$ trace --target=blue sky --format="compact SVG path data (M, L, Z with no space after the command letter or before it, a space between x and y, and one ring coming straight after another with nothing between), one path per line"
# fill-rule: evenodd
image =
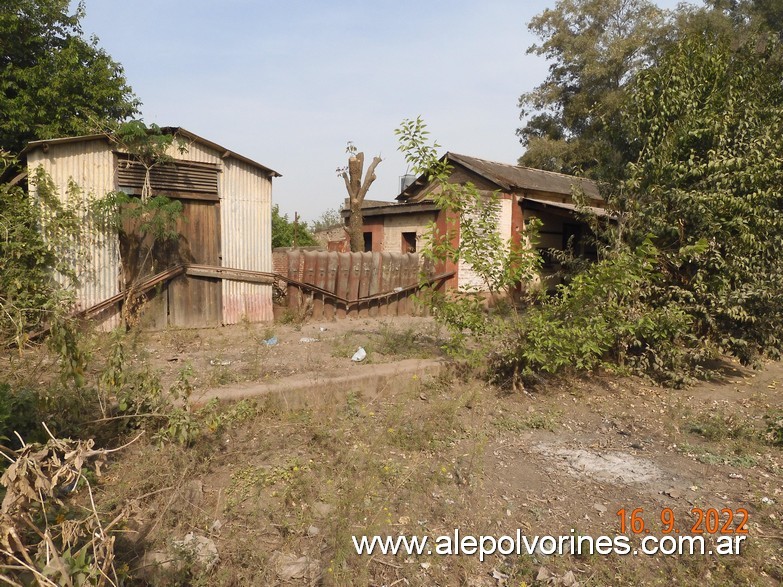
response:
M374 154L383 157L368 199L391 199L397 194L399 177L407 171L393 132L404 118L423 117L442 149L512 163L523 153L514 130L520 125L517 98L546 78L547 62L525 51L535 40L526 28L531 17L554 5L554 1L489 0L485 1L340 0L329 2L294 0L135 0L131 3L86 0L85 33L98 35L102 47L124 66L128 80L143 103L142 116L147 123L181 126L281 172L273 187L273 200L288 215L298 212L306 220L316 219L325 209L340 206L346 190L334 170L346 163L345 144L350 139L370 159ZM668 7L675 5L668 0L658 3Z

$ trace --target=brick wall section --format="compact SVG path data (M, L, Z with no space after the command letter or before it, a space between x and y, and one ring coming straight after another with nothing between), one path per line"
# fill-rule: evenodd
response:
M278 274L286 275L288 270L287 267L287 251L274 251L272 257L273 255L273 271Z
M437 214L435 224L439 235L447 235L449 230L453 230L451 245L456 248L459 244L459 225L455 214L440 210ZM438 264L434 269L435 273L441 273L454 272L454 275L445 282L445 289L453 289L458 287L459 279L459 266L450 260ZM453 222L448 221L453 219Z
M384 226L383 251L396 253L403 252L408 252L402 250L402 233L407 232L412 232L416 233L416 249L419 253L423 245L422 237L429 223L435 220L436 216L436 212L425 212L417 214L391 215L385 216Z
M370 232L372 235L372 251L366 251L369 252L384 252L384 234L383 217L375 217L373 218L365 218L364 221L363 232Z
M346 240L348 235L346 229L343 225L339 225L316 231L313 234L315 239L321 246L328 249L329 243Z

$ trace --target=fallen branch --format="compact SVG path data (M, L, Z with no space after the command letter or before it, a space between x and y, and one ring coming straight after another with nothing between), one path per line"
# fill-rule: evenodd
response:
M380 559L376 559L375 557L371 557L370 562L374 562L393 568L398 569L402 569L402 566L397 564L388 562Z
M65 587L75 585L70 562L71 557L89 565L89 570L80 568L79 573L87 573L95 587L117 587L120 582L114 565L115 536L109 531L127 515L123 512L105 526L97 509L91 484L84 474L84 469L89 463L99 477L101 466L109 454L124 449L139 440L143 432L122 446L112 449L95 449L93 440L56 439L47 425L42 423L50 439L44 444L28 444L17 434L23 447L9 454L1 453L12 461L0 478L0 482L6 489L0 508L0 570L31 573L38 585L45 587ZM74 492L81 482L87 489L89 499L88 516L83 519L69 519L50 524L49 504L62 504L66 496ZM5 584L16 585L13 576Z

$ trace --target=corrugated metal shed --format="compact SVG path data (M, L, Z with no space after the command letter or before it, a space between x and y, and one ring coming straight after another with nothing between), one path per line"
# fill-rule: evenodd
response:
M272 179L281 175L276 171L179 127L166 127L163 132L175 134L187 144L186 152L182 153L174 145L168 153L179 165L158 169L152 176L152 186L161 192L169 191L189 203L184 209L196 211L198 226L191 226L197 232L204 215L204 207L214 205L219 218L214 230L219 230L219 266L272 273L271 238L271 201ZM39 165L50 175L61 196L65 197L70 180L82 187L85 197L97 197L117 189L122 184L134 185L138 178L138 169L121 164L126 157L102 134L31 142L25 152L31 176ZM84 282L78 292L79 304L86 309L120 292L121 285L119 248L115 238L107 242L89 242L90 266L82 277ZM229 324L243 320L262 321L272 320L272 285L222 280L220 291L222 323ZM108 317L105 326L114 327L119 321L116 314ZM190 170L186 175L178 172L184 169ZM35 186L31 184L31 192L35 195Z

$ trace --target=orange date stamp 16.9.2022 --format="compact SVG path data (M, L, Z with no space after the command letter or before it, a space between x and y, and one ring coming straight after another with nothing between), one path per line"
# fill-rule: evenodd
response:
M732 509L724 508L719 510L714 508L705 509L699 508L692 508L690 519L678 520L672 508L663 508L658 516L655 516L660 523L660 528L651 526L651 517L641 508L630 509L622 508L616 514L620 520L620 534L649 534L654 530L658 530L664 534L674 534L687 533L691 534L748 535L748 511L743 508Z

